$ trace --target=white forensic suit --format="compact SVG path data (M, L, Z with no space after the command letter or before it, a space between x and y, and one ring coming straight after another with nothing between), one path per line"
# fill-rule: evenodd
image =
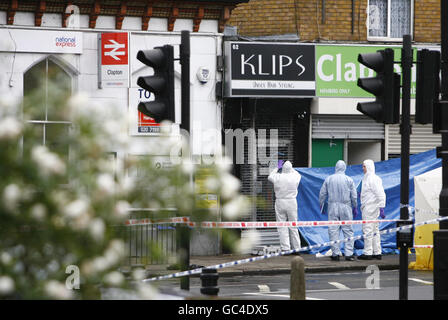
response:
M328 220L331 221L353 220L352 208L357 208L357 195L355 185L353 179L345 175L346 165L344 161L340 160L336 163L335 169L335 173L326 178L320 190L319 197L320 207L323 207L326 200L328 200ZM351 225L340 226L336 225L334 226L329 226L328 229L330 241L334 241L339 240L339 235L341 229L345 238L353 237L353 229ZM354 240L346 242L345 247L345 256L348 257L353 255ZM340 244L332 244L332 255L337 256L341 255Z
M297 221L298 213L297 201L296 199L298 191L298 187L301 179L301 175L297 171L293 169L290 161L286 161L283 165L282 172L278 172L278 168L273 170L268 177L268 180L273 183L276 198L275 203L276 220L280 222L285 221ZM300 238L297 227L279 227L278 231L280 239L281 251L288 251L292 249L300 249L301 245Z
M366 172L362 180L361 193L361 197L360 195L362 218L364 220L377 220L380 213L380 208L384 208L386 204L386 197L381 178L376 175L374 163L372 160L366 160L362 163L366 167ZM363 224L362 227L364 239L364 246L363 255L369 256L374 255L381 255L381 242L378 223L370 223L368 224ZM377 234L373 237L371 236L375 233Z

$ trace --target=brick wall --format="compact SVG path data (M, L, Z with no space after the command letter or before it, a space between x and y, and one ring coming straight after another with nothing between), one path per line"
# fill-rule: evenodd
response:
M279 35L291 33L298 34L302 41L367 41L367 32L366 25L367 15L366 11L368 0L264 0L252 0L247 3L238 5L233 11L229 24L238 27L239 34L245 36ZM419 42L440 42L440 0L414 0L414 41ZM322 6L325 2L325 12L323 17Z
M249 2L238 5L232 12L231 18L228 23L233 26L237 26L239 31L240 35L255 36L297 33L296 22L296 12L294 3L298 0L252 0Z
M416 0L414 4L414 40L417 42L433 42L440 43L441 39L440 28L440 0Z

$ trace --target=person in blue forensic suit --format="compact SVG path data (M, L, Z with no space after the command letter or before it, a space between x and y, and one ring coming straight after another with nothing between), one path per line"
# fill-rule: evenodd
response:
M290 161L286 161L281 168L277 168L272 171L268 177L268 179L274 186L274 190L276 198L275 204L276 221L297 221L298 214L297 199L298 187L301 179L301 175L297 171L293 169ZM278 230L280 241L281 251L288 251L292 249L297 250L301 248L300 238L297 227L279 227ZM278 166L282 166L280 162ZM298 254L298 250L294 253Z
M328 203L328 221L335 221L352 220L357 214L357 193L353 179L345 174L346 169L346 165L344 161L340 160L336 164L335 169L335 173L326 178L321 188L319 195L320 208L323 214L326 214L323 210L326 199ZM334 241L339 240L339 235L341 228L345 238L352 237L354 233L351 225L337 225L333 226L329 226L328 229L330 241ZM354 240L351 241L347 241L345 245L345 259L349 261L355 261L353 254ZM332 252L331 260L338 261L341 254L340 244L334 244L331 246Z

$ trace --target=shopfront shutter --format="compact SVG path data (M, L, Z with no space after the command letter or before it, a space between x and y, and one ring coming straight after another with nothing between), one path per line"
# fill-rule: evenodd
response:
M410 154L414 154L422 152L427 151L441 145L441 134L433 134L431 124L424 125L416 124L414 120L414 116L411 116L412 133L410 137ZM399 130L399 124L395 124L393 125L389 125L388 132L388 138L387 147L389 158L396 157L401 154L401 136Z
M383 140L385 135L384 130L384 125L364 116L350 115L312 115L312 139L355 139L378 140Z

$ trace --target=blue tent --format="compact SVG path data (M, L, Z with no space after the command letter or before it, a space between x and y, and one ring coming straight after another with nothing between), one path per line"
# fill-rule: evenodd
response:
M329 217L320 213L318 196L320 189L326 177L334 173L334 167L326 167L324 168L294 168L301 174L302 178L299 186L297 199L298 203L298 221L326 221ZM389 160L375 163L375 171L382 179L386 195L386 206L385 211L386 219L400 219L400 182L401 178L400 174L401 162L401 158L396 158ZM437 158L435 149L410 156L409 191L409 204L414 207L414 177L442 166L441 165L441 160ZM328 227L299 227L300 232L309 245L319 244L329 242ZM384 253L391 253L396 251L396 236L394 232L393 234L386 234L381 236L381 242ZM346 174L354 180L356 186L359 186L363 176L362 165L347 166ZM385 223L380 223L380 230L392 228L397 225L393 222ZM357 240L355 243L356 254L360 254L361 249L363 248L363 240ZM355 237L362 234L361 225L354 225ZM361 220L361 213L358 202L358 215L356 220ZM314 250L309 253L315 253L318 251L327 251L329 247L318 250Z

